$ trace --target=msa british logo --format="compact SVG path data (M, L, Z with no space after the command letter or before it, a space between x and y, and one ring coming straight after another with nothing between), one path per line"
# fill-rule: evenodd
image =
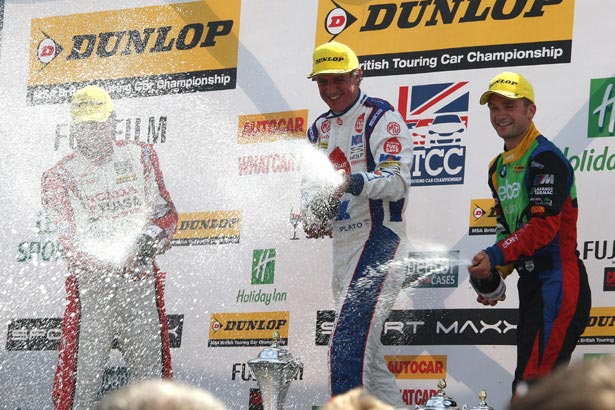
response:
M463 184L464 178L466 148L463 142L466 136L468 121L469 89L468 82L449 83L399 87L398 108L411 132L414 145L414 158L411 174L413 186L421 186Z
M497 223L495 209L495 199L475 199L471 201L470 208L469 235L492 235L496 233Z

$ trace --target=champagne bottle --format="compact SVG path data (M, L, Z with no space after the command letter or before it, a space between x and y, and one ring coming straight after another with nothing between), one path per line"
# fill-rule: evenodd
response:
M487 300L490 301L497 301L506 293L506 286L504 281L501 276L500 272L496 268L492 268L489 277L481 279L470 276L470 283L476 292Z

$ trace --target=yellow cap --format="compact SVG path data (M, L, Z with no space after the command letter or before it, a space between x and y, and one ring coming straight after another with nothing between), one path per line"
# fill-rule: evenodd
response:
M79 123L89 121L105 122L109 117L114 109L113 103L108 93L103 89L97 86L89 85L78 90L72 97L70 111L72 123Z
M313 69L307 78L311 78L320 74L342 74L347 73L359 68L359 62L357 56L351 48L344 44L332 41L319 46L314 50L313 57Z
M480 99L480 104L482 105L486 104L491 94L497 94L510 99L517 99L526 98L533 103L535 103L534 93L532 85L520 74L511 72L503 72L495 77L490 81L488 91L483 93Z

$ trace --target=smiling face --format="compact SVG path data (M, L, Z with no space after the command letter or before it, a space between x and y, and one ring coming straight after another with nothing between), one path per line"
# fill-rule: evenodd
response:
M519 144L527 132L531 124L536 111L536 105L525 99L509 99L494 93L489 97L488 104L491 122L498 135L505 141L506 148L510 150Z
M318 85L320 95L323 100L334 113L340 113L344 111L354 103L359 93L359 88L362 72L360 69L354 72L343 74L322 74L318 75L316 81Z
M75 139L76 145L76 149L87 158L92 161L102 160L109 157L112 152L112 141L115 136L115 129L116 123L115 116L113 113L107 120L102 122L96 121L88 121L71 124L71 134Z

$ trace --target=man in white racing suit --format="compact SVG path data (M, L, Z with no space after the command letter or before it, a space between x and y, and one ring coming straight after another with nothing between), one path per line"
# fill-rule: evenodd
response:
M59 238L65 250L69 273L66 280L67 302L63 321L58 364L54 380L53 399L56 409L91 409L99 398L106 363L113 345L121 351L131 379L172 378L168 332L163 292L164 276L154 262L154 257L170 248L170 240L175 230L178 216L164 184L156 153L151 145L124 141L115 141L116 118L113 103L106 91L96 86L85 86L72 96L70 128L76 143L76 150L62 159L42 176L42 204L49 217L58 229Z
M333 270L332 285L336 311L336 320L330 341L329 364L331 395L336 396L359 386L386 403L396 406L403 406L400 391L394 376L388 369L381 350L380 338L383 324L397 297L404 279L405 269L403 262L394 260L407 257L408 251L406 240L404 213L410 184L410 170L413 156L411 135L400 114L387 101L369 97L359 89L362 73L356 54L347 46L337 42L328 42L316 48L313 57L313 72L308 76L317 82L321 98L331 109L316 120L308 131L308 139L319 149L325 152L335 169L343 175L343 183L324 201L322 195L304 190L302 197L303 226L308 236L315 238L329 234L333 236Z

